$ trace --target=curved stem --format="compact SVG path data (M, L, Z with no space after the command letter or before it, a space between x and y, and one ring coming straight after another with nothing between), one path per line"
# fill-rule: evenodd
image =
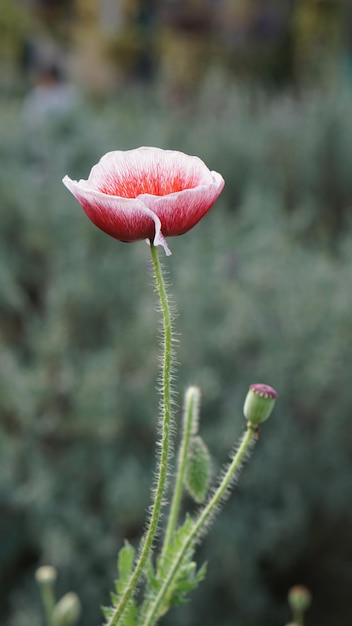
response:
M147 531L142 542L142 548L130 580L121 598L119 603L109 621L107 626L116 626L141 578L149 555L153 547L154 539L158 529L160 513L167 479L172 411L171 384L172 360L172 348L173 344L171 315L166 288L158 255L157 248L151 243L150 247L157 291L159 295L163 321L163 356L162 379L162 412L161 439L160 443L161 449L158 465L157 478Z
M256 436L256 432L254 428L249 425L246 432L243 437L236 453L221 481L208 503L201 512L195 522L191 532L185 540L172 564L170 566L168 573L158 594L150 608L150 609L142 626L153 626L158 618L159 609L178 569L187 551L202 533L216 512L217 508L228 492L228 490L236 477L247 454L255 442Z

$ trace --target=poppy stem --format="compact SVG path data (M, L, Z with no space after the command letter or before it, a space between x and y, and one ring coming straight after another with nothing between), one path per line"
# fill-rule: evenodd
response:
M161 407L162 411L160 452L158 463L156 482L147 530L141 544L140 554L129 582L113 614L108 622L108 626L117 626L129 601L141 578L149 556L153 547L154 540L158 530L160 514L163 503L163 498L167 482L168 466L170 447L170 439L172 419L172 402L171 385L173 340L172 329L172 319L166 287L158 254L157 247L151 243L150 247L156 287L159 296L163 323L163 354L162 377L162 396Z

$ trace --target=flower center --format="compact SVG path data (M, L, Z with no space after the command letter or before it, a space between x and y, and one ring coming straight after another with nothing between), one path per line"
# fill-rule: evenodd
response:
M175 173L171 174L166 172L139 172L139 174L127 176L119 176L114 173L114 175L107 177L99 187L99 191L106 194L127 198L135 198L142 194L149 194L157 196L163 196L187 189L196 187L199 183L199 177L188 173Z

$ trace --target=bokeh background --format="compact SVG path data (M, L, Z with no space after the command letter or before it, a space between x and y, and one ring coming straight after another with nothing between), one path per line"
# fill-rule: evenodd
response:
M310 588L314 598L306 626L351 626L352 571L352 292L352 4L343 0L0 0L0 622L6 626L40 626L43 618L33 572L41 564L52 564L59 570L58 595L72 589L80 595L83 609L81 626L95 626L103 621L99 606L108 602L118 553L125 537L137 543L150 497L158 400L155 390L159 351L155 336L158 325L147 245L118 243L94 228L60 181L64 175L86 178L92 165L108 150L154 145L195 154L224 176L227 185L216 206L193 232L169 242L174 255L165 261L178 311L179 405L187 384L199 384L202 390L202 434L212 454L215 471L227 460L229 449L243 430L242 405L249 383L266 382L279 390L279 402L237 487L198 554L199 563L208 558L210 572L188 605L174 610L162 623L186 626L283 626L290 618L286 599L289 586L301 582Z

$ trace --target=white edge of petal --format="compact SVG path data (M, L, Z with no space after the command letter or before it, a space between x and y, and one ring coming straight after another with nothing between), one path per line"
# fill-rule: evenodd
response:
M152 210L147 207L139 197L131 199L107 194L101 192L93 189L87 183L87 181L82 179L80 181L72 180L67 174L62 180L63 183L76 198L77 199L76 191L80 191L79 195L83 195L87 194L91 197L104 202L111 200L115 203L117 199L123 204L130 204L133 202L138 205L138 209L146 214L154 221L155 227L155 234L153 244L156 246L162 246L167 256L170 256L172 253L168 246L165 238L161 231L161 223L159 218Z
M211 184L211 182L219 184L223 187L224 183L223 177L218 172L210 170L202 159L195 155L189 155L183 152L174 150L170 150L149 146L142 146L140 147L124 151L123 150L111 151L104 154L100 159L92 168L86 181L80 180L79 183L84 182L90 183L92 177L104 177L107 171L110 167L110 164L116 166L116 161L124 161L127 155L134 153L136 156L139 153L148 153L151 155L162 157L162 155L172 155L177 156L180 162L184 162L185 169L188 169L190 161L197 162L201 167L204 173L209 175L209 182L203 182L200 186Z

